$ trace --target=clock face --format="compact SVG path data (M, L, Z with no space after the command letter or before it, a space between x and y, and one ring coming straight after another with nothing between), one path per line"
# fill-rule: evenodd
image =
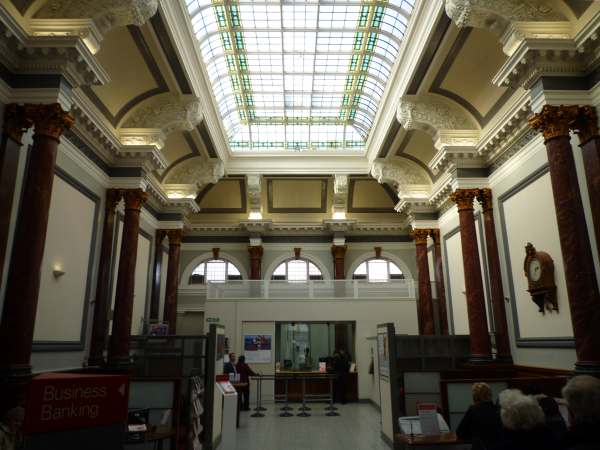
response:
M542 273L542 267L540 261L537 259L532 259L529 265L529 277L531 281L536 282L540 280Z

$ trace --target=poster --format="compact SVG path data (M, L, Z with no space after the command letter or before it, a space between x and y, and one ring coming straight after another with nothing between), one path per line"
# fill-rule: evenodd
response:
M389 378L389 357L388 344L387 333L383 333L378 333L377 337L378 353L379 373L380 377Z
M268 363L272 362L272 335L244 335L244 353L247 363Z

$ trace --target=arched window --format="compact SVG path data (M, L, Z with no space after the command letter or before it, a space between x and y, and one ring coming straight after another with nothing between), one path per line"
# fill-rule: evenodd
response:
M324 280L320 269L312 262L306 259L290 259L280 264L273 272L271 279L276 280L292 282L305 282L308 280Z
M352 278L358 280L367 280L370 282L384 282L389 280L404 279L404 275L398 266L393 262L386 259L378 259L374 258L365 261L360 264L353 273Z
M208 282L223 282L237 280L241 280L242 278L240 271L233 263L222 259L214 259L210 260L207 260L201 263L195 268L190 277L189 282L191 284L204 284Z

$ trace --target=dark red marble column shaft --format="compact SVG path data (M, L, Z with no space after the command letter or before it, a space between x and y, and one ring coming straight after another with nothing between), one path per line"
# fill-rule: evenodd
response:
M261 271L263 251L263 247L259 245L260 246L249 246L248 249L250 261L250 280L261 280Z
M555 106L545 105L541 112L530 119L531 127L543 133L547 152L558 227L577 355L576 372L600 374L600 309L600 295L597 284L591 247L581 197L568 129L578 116L578 106Z
M129 350L134 294L138 240L140 225L140 216L141 208L148 195L141 189L129 189L123 191L125 202L125 213L121 243L112 328L109 345L108 358L108 364L114 367L126 367L130 364Z
M434 243L434 276L437 288L437 293L439 305L438 307L440 327L440 331L442 335L448 335L449 333L445 289L443 270L443 265L441 251L440 229L432 229L430 234Z
M94 306L94 310L91 341L88 362L89 366L103 365L105 363L104 356L104 352L107 343L108 327L108 310L110 303L110 274L111 262L113 258L113 243L115 224L115 209L122 197L122 192L117 189L108 189L106 193L105 204L105 211L102 236L101 250L99 262L98 276Z
M412 229L412 235L415 240L416 248L416 258L418 274L419 308L418 306L420 325L419 323L420 334L425 335L431 335L435 334L435 327L433 313L433 307L430 276L427 249L427 239L430 233L430 229Z
M345 256L347 249L347 245L332 245L331 249L334 262L334 279L341 280L345 279Z
M57 152L60 137L64 129L73 126L73 119L59 104L39 105L26 104L24 108L25 116L33 122L34 126L33 146L22 195L21 206L14 239L13 254L7 285L0 329L0 342L4 342L0 360L0 371L17 374L30 372L30 362L41 275L41 267L44 251Z
M155 244L154 261L152 275L153 273L152 285L150 309L150 320L158 321L160 312L160 285L162 272L163 258L163 242L166 235L166 230L158 229L155 234Z
M2 131L0 135L0 279L3 272L5 259L7 258L8 236L11 221L11 217L20 151L22 144L21 139L24 132L31 127L31 121L26 118L23 106L14 104L10 104L5 107Z
M488 265L488 269L490 280L491 299L494 319L497 352L496 357L497 362L506 363L512 363L512 359L505 306L499 255L493 212L492 194L491 190L486 188L480 190L478 198L482 206L483 213Z
M470 334L470 340L471 362L486 362L491 361L491 342L489 334L479 253L474 218L473 201L479 192L474 189L457 189L450 197L458 206L461 242L463 258L468 319Z
M169 241L169 253L166 284L164 312L164 321L168 323L169 327L169 334L176 335L177 313L177 299L179 280L180 256L182 233L181 229L167 230L167 234Z
M578 119L576 122L576 130L580 139L580 145L585 171L591 210L596 240L596 246L600 256L600 139L598 127L598 120L595 108L590 106L579 107Z

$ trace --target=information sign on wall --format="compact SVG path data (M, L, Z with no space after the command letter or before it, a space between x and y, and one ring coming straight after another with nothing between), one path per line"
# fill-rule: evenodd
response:
M389 358L388 339L387 332L383 332L379 329L377 336L378 353L379 373L380 377L389 378Z
M247 363L268 363L272 362L272 335L244 335L244 353Z
M71 429L94 427L127 421L129 385L128 377L124 375L50 373L40 375L32 379L29 392L26 410L25 425L25 433L39 433Z

